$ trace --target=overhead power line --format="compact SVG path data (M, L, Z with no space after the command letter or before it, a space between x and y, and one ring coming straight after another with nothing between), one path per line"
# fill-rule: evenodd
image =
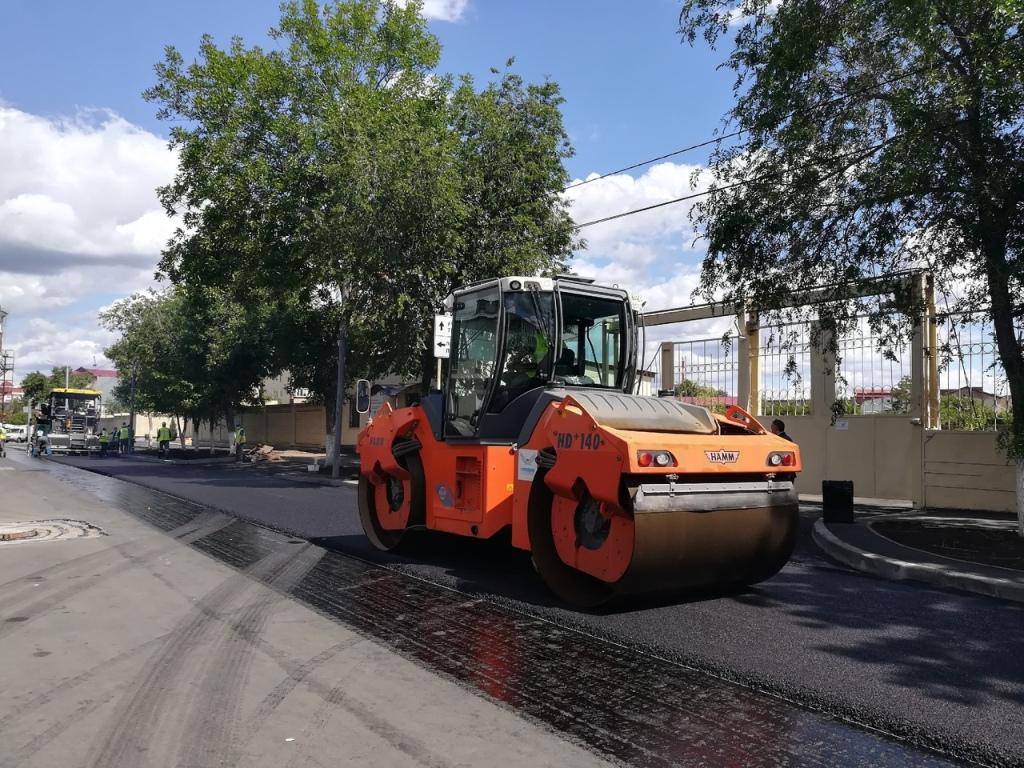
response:
M860 155L869 156L894 140L900 137L894 136L870 147L862 148L855 151L827 157L820 160L799 165L794 168L772 173L764 174L700 192L693 193L665 201L592 220L576 225L577 230L587 227L630 216L655 209L707 196L715 192L719 192L748 185L789 173L820 165L824 163Z
M590 178L571 184L562 190L566 191L615 175L644 166L688 152L714 144L739 135L746 132L742 129L689 146L646 160Z
M616 175L645 166L698 149L720 143L726 140L750 132L746 129L739 129L730 133L715 137L645 160L590 178L575 182L563 188L563 192L589 184ZM892 84L927 71L931 67L924 67L910 71L889 79L881 81L851 92L837 96L802 110L794 110L784 115L780 120L781 122L802 113L808 113L855 97L872 90Z

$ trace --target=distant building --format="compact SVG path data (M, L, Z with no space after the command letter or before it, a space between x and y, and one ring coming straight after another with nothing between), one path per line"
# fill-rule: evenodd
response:
M113 392L120 378L116 370L108 369L79 367L71 373L92 376L91 388L98 390L102 393L102 415L107 416L113 414L111 408L115 403Z
M939 394L943 397L949 397L955 399L966 400L970 399L997 412L1003 412L1009 410L1010 404L1010 396L1001 396L985 391L982 387L974 386L965 386L959 388L941 389Z
M892 388L855 388L854 393L854 399L864 415L883 413L891 411L893 404Z

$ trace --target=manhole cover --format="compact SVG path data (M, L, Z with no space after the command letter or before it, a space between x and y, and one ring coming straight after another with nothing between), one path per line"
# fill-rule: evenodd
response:
M0 523L0 545L38 541L49 541L61 539L73 539L90 538L104 535L103 531L99 528L83 521L63 520L44 520L9 523Z

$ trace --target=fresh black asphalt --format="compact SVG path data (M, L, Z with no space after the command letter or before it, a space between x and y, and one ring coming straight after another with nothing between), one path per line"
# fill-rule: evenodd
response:
M329 548L392 567L430 581L448 586L632 647L642 647L660 658L679 661L721 677L923 745L931 745L954 757L990 764L1024 764L1024 607L990 599L872 578L832 565L803 534L793 561L771 581L740 593L628 604L596 615L569 611L555 605L531 570L529 557L500 543L433 537L423 542L415 557L386 556L371 550L360 530L353 487L328 487L294 482L283 476L269 476L252 467L171 465L131 459L62 458L61 461L127 480L307 538Z

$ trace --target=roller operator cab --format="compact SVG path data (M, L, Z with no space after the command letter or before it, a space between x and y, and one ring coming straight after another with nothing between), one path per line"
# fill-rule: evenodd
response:
M626 291L575 278L508 277L476 283L456 292L445 302L454 319L444 391L428 394L417 406L394 410L385 403L359 436L361 525L374 546L389 551L408 543L411 530L425 529L484 539L510 529L512 546L530 551L537 570L552 592L579 608L596 606L619 594L678 591L749 584L771 577L787 562L795 541L798 505L793 482L801 467L798 446L766 432L754 418L735 405L721 415L674 399L636 396L633 392L638 352L637 314Z

